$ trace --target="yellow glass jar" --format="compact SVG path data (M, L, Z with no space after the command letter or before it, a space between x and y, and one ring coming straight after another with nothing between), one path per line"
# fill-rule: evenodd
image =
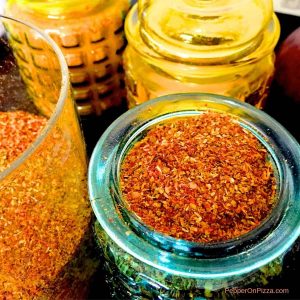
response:
M125 40L123 32L123 22L131 4L131 0L111 0L107 1L101 0L52 0L48 1L36 0L8 0L6 6L6 14L20 19L30 21L40 28L45 30L54 40L60 47L66 59L70 73L70 78L80 115L87 115L93 113L100 114L109 108L120 105L125 93L122 72L121 55L125 47ZM36 65L28 65L28 68L34 72Z
M125 78L129 105L131 107L152 98L170 93L187 92L209 92L233 97L252 104L259 108L263 108L274 70L274 48L278 40L280 32L279 22L273 11L271 0L242 0L238 2L233 0L168 0L164 1L154 0L141 0L130 10L125 23L125 33L128 41L128 45L124 53Z

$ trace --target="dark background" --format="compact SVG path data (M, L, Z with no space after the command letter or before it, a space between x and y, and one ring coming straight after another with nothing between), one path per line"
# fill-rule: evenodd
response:
M270 281L264 288L285 289L289 289L289 294L280 295L280 294L273 295L263 294L254 294L240 295L237 299L300 299L300 237L292 250L285 256L283 269L280 275ZM275 79L272 84L271 89L266 108L264 110L278 121L300 142L300 103L296 103L291 99L285 95L284 90L278 86ZM81 119L82 126L87 146L88 155L90 156L95 145L103 132L112 121L118 117L121 113L126 111L126 106L120 108L111 110L99 117L90 117ZM105 280L105 276L100 267L91 284L89 299L111 299L109 295L109 286ZM285 38L294 30L300 26L300 17L282 14L277 14L281 25L281 35L276 50L277 52Z

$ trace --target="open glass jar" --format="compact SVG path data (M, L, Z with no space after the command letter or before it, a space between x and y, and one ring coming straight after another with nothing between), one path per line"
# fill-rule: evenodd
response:
M273 12L271 0L258 1L244 0L237 2L233 0L228 1L216 0L207 1L197 0L170 0L166 1L150 0L141 0L130 10L125 23L125 33L128 41L128 45L124 53L124 63L127 94L130 107L156 97L171 93L190 92L205 92L230 96L254 105L259 108L263 108L274 70L274 48L278 40L280 29L278 20Z
M248 104L225 97L209 94L190 94L169 95L149 101L134 108L117 119L107 130L99 141L92 156L89 171L89 192L92 206L98 220L95 226L96 238L103 251L106 261L104 266L112 278L113 292L118 299L198 299L202 297L218 299L231 298L226 288L233 287L243 287L251 284L262 286L271 277L280 273L284 255L290 249L300 233L300 164L300 146L284 128L268 115ZM267 220L258 228L234 240L212 244L196 243L178 239L162 234L138 222L123 202L120 187L120 166L130 147L142 138L151 126L179 117L194 116L209 111L224 113L235 118L240 125L251 132L264 146L276 172L277 190L277 203Z
M87 169L84 143L79 124L77 112L70 94L68 70L65 60L57 45L44 33L29 25L19 21L1 16L0 21L0 132L0 299L81 299L86 297L89 281L97 265L97 261L92 258L92 242L90 231L92 212L87 198L86 173ZM43 120L43 125L34 139L28 142L28 136L37 120ZM45 54L47 59L47 67L42 65ZM27 66L36 64L34 72ZM30 46L31 52L26 51ZM15 126L21 129L16 131Z
M70 79L73 89L75 98L79 111L80 115L100 114L110 108L120 106L122 99L125 95L124 90L123 74L122 70L121 55L126 45L123 29L123 23L126 15L133 1L127 0L115 0L111 1L95 0L32 1L30 0L8 0L6 4L6 14L10 16L29 21L47 32L60 47L66 59L70 73ZM27 65L28 69L34 70L35 64ZM28 47L25 42L23 47Z

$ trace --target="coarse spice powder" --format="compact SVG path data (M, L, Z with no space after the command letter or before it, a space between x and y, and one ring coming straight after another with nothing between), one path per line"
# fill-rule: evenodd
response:
M45 117L31 114L27 112L23 111L16 111L14 112L0 112L0 172L7 168L12 162L22 154L37 137L48 121Z
M87 198L86 167L85 161L80 159L81 150L80 145L75 144L78 133L76 127L62 127L59 120L54 127L30 156L15 170L1 180L0 191L0 299L82 299L88 287L87 283L96 266L90 256L90 240L88 235L90 227L92 212ZM34 115L24 111L0 112L0 172L5 169L28 148L41 132L48 120L41 116Z
M190 241L207 243L225 241L239 237L256 228L268 217L276 202L276 181L273 166L269 160L267 150L251 132L239 125L235 119L225 114L209 111L196 116L174 118L151 127L144 138L139 141L129 150L122 163L120 173L120 185L123 197L129 208L133 212L140 218L142 222L157 231L173 237Z

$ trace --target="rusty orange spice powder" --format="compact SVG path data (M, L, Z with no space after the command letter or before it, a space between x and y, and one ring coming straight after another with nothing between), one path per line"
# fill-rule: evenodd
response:
M31 114L24 111L16 111L14 112L0 112L0 136L1 134L0 143L0 172L7 168L12 162L22 154L37 137L46 124L48 120L44 117Z
M267 151L259 141L252 133L241 126L230 116L214 112L208 112L195 116L179 118L156 125L149 130L144 138L138 142L130 149L121 166L120 183L122 194L130 209L147 225L157 231L173 237L190 241L209 243L229 240L240 236L256 228L270 213L276 201L276 181L272 164L268 160Z
M58 127L53 130L36 150L37 154L34 159L27 158L18 169L1 180L0 191L0 299L75 299L83 299L88 287L87 282L97 265L89 255L91 254L90 230L91 214L90 206L87 200L85 167L78 158L77 152L72 150L62 131ZM0 172L6 169L32 145L47 123L47 118L23 111L0 112ZM61 168L62 163L66 169Z

